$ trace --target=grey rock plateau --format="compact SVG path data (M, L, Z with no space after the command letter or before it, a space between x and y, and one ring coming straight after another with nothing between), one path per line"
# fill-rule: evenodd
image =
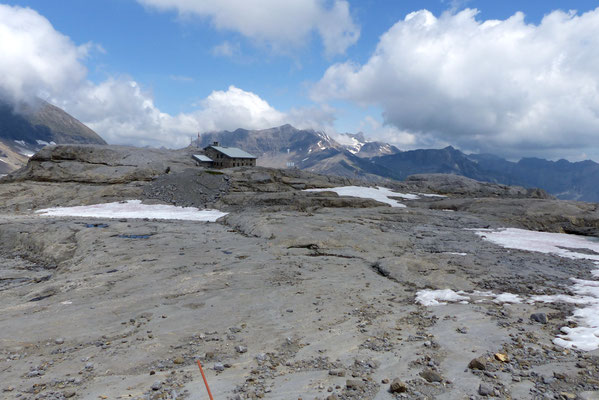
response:
M493 398L532 399L596 399L599 392L599 352L561 348L552 342L561 327L571 325L574 305L487 302L426 307L415 303L416 292L423 289L477 290L528 295L567 293L571 277L590 280L593 262L500 247L476 235L471 229L508 227L598 236L599 214L596 204L558 200L541 190L485 183L455 175L414 175L401 182L381 177L378 182L400 193L442 194L401 201L407 208L392 207L368 198L342 197L331 191L308 192L303 189L370 184L354 177L323 175L301 170L260 167L211 170L196 167L192 159L193 147L176 151L96 145L47 146L30 159L27 166L0 179L0 394L7 399L207 399L196 360L200 360L216 399L470 399ZM143 219L109 219L39 216L35 211L46 207L87 205L140 198L145 204L167 204L217 209L229 213L214 223Z

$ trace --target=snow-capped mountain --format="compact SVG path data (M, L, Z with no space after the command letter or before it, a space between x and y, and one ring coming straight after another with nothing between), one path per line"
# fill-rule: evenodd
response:
M234 131L226 131L205 133L192 143L192 146L203 147L218 141L223 146L239 147L257 156L259 165L278 168L295 167L314 172L353 177L370 175L360 166L363 162L362 157L380 156L400 151L393 146L380 142L368 142L362 133L354 135L348 134L341 138L344 144L336 140L326 133L309 129L299 130L288 124L278 127L262 130L252 130L238 129ZM373 180L380 179L372 175Z
M401 151L396 147L387 143L378 141L371 141L367 140L362 132L355 134L347 133L343 134L350 139L350 143L344 145L347 150L358 157L365 158L394 154Z

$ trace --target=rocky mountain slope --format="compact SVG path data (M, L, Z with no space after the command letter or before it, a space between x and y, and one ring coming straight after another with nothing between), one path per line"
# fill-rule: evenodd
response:
M599 164L592 161L573 163L563 160L555 162L539 159L525 158L517 162L511 162L496 156L487 154L466 154L450 146L443 149L427 149L402 151L386 143L366 140L363 134L345 134L349 139L349 144L341 144L324 133L311 130L298 130L289 125L276 128L251 131L245 130L205 133L193 145L203 147L214 141L220 141L223 145L243 148L260 157L257 164L270 167L283 168L289 165L312 172L364 179L374 182L382 182L381 178L404 180L407 176L415 174L436 173L456 174L482 181L533 188L539 187L562 199L599 202Z
M524 158L517 162L511 162L496 156L488 154L471 154L467 155L451 147L441 149L432 149L408 151L386 156L371 158L372 163L387 168L386 177L401 180L412 174L423 173L446 173L457 174L483 181L528 187L540 187L559 198L595 202L599 202L599 187L595 184L599 179L599 164L589 160L581 162L572 163L565 160L551 161L534 158Z
M582 350L576 337L566 332L589 332L595 294L598 246L583 236L550 235L566 232L599 235L599 211L595 204L557 200L540 190L492 184L448 174L412 176L402 182L389 180L390 198L404 207L357 196L371 190L366 182L345 177L325 176L299 170L242 167L212 171L194 166L192 148L175 151L106 146L72 145L48 147L31 159L27 167L0 180L0 390L5 399L86 399L109 398L154 399L194 399L207 397L196 361L201 360L213 394L219 399L452 399L515 398L595 399L599 394L599 349ZM47 207L112 204L112 210L122 210L134 198L146 205L177 205L216 209L229 214L213 222L157 219L150 214L114 218L40 215ZM503 233L523 233L506 248L490 239ZM353 196L338 196L336 186L360 185ZM594 344L592 333L584 337Z
M239 129L232 132L228 131L204 133L191 145L202 148L216 141L225 146L239 147L259 157L257 163L262 166L277 168L294 167L311 172L356 178L366 178L373 182L381 181L382 174L377 174L376 168L366 172L361 166L366 162L361 159L374 155L392 154L400 150L386 143L366 141L362 134L348 135L348 144L341 144L325 133L312 130L299 130L290 125L283 126L264 130L249 130Z
M0 174L5 174L24 166L28 157L32 155L46 145L51 143L56 144L74 143L105 144L104 140L93 131L83 124L59 108L39 99L34 105L22 104L16 108L10 104L0 101Z

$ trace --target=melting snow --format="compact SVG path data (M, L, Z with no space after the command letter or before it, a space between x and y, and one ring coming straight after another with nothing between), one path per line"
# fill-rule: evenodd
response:
M214 222L219 218L228 214L215 210L202 210L192 207L180 207L169 205L150 205L142 204L140 200L129 200L125 202L119 202L99 204L87 206L61 207L44 209L36 211L37 214L48 216L69 216L99 218L135 218L140 219L144 218L157 219L201 221Z
M522 300L520 296L516 294L506 293L502 293L500 294L495 296L494 302L499 303L520 303L523 301Z
M434 290L430 290L422 290L417 292L416 298L416 302L425 306L431 306L447 304L447 302L460 302L469 300L469 297L462 295L465 292L456 292L450 289Z
M394 197L399 197L408 200L416 200L421 198L419 196L415 194L410 194L398 193L393 196Z
M414 199L414 196L419 197L411 194L405 194L394 192L388 188L380 187L375 188L352 186L341 187L320 189L307 189L304 191L311 191L315 192L330 191L336 192L339 196L348 196L373 199L377 201L391 205L393 207L407 207L403 204L389 197L399 197L407 199Z
M513 228L508 228L496 231L488 230L477 230L476 234L487 240L503 247L508 248L552 254L573 259L586 259L599 261L599 241L590 239L586 237L574 235L531 231ZM598 254L585 254L581 252L576 252L576 249L589 249Z
M433 194L423 193L419 193L417 194L424 197L435 198L446 198L449 197L445 195Z
M417 291L416 302L426 306L441 305L446 303L438 301L439 300L447 302L459 302L462 304L467 304L474 299L474 303L480 303L485 301L484 298L493 298L492 302L499 303L520 303L524 300L519 295L507 293L496 294L488 291L484 292L480 291L476 291L469 293L462 291L456 292L450 289L434 290L426 290Z
M511 228L496 231L488 230L477 230L476 234L487 240L503 247L508 248L552 254L566 258L594 260L595 265L599 267L599 240L575 235L531 231ZM574 347L582 350L591 351L599 348L599 281L584 280L571 278L574 283L572 290L577 296L571 296L562 294L547 296L532 296L528 302L564 302L584 306L575 311L571 319L575 320L578 326L574 328L566 327L561 328L562 333L553 341L557 345L568 348ZM599 279L599 269L592 271L592 276Z

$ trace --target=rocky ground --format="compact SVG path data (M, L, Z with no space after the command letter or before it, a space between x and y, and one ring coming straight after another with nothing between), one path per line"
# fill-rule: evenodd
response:
M574 305L482 302L425 307L415 302L419 289L478 290L529 295L567 293L571 277L590 279L594 263L527 251L507 250L483 239L470 229L508 227L597 235L599 217L595 204L556 201L540 191L490 185L455 177L421 176L403 183L387 182L389 187L404 193L438 193L449 197L427 197L406 201L407 208L393 208L373 200L341 197L331 192L305 192L301 190L360 184L344 178L326 177L298 171L249 168L209 171L195 167L188 151L137 150L106 146L65 146L45 149L32 159L27 168L0 179L0 397L8 399L208 399L196 361L202 362L215 399L469 399L490 398L535 399L599 399L599 352L561 348L552 342L561 327L569 324ZM214 223L128 219L100 219L38 216L33 211L47 207L92 204L139 198L145 202L216 208L230 213Z

